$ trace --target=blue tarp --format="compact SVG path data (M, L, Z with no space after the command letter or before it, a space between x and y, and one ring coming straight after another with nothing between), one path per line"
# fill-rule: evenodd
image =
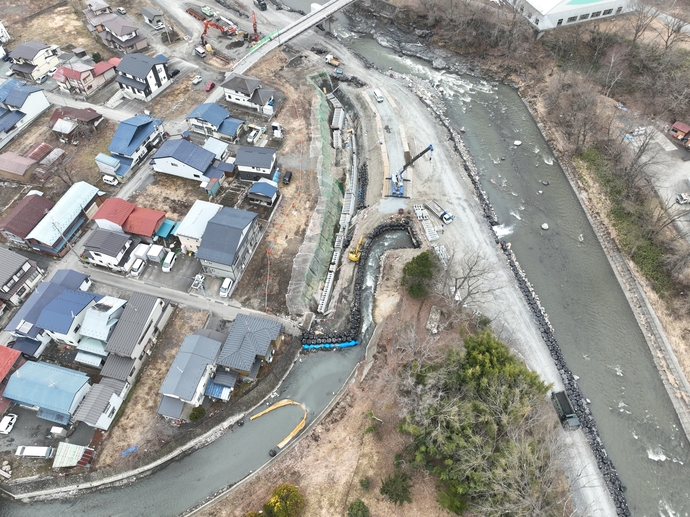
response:
M312 345L304 344L303 349L307 350L328 349L332 349L347 348L356 346L359 342L357 340L353 341L350 341L342 343L332 344L318 344Z
M126 455L136 451L139 448L136 446L134 446L126 450L121 453L122 456L126 456Z

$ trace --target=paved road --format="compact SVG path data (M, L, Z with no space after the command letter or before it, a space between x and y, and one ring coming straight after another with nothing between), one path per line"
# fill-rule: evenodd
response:
M46 91L45 94L50 103L57 106L67 106L81 109L92 108L105 117L116 122L120 122L133 116L137 113L120 108L115 109L102 106L95 106L90 103L73 99L73 98Z

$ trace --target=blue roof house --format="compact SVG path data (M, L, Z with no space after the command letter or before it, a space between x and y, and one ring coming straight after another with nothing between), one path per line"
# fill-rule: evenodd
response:
M0 85L0 150L6 145L45 111L51 106L47 99L43 90L34 86L30 86L13 78Z
M204 186L214 179L219 185L224 182L226 170L231 171L235 168L229 164L216 160L215 154L185 139L167 140L156 153L151 161L154 171L198 181Z
M230 112L217 104L213 103L205 103L197 106L186 118L190 130L197 133L233 142L241 135L241 132L244 127L245 121L230 117Z
M3 396L18 404L33 408L38 411L37 417L63 425L68 424L80 404L90 389L89 378L85 373L42 362L33 362L29 361L12 374L6 386Z
M44 330L49 337L59 343L76 347L83 338L79 332L88 309L96 304L103 296L95 293L66 289L45 306L36 322L36 326Z
M249 201L255 203L267 206L273 206L278 197L278 186L276 182L263 178L252 185L248 192Z

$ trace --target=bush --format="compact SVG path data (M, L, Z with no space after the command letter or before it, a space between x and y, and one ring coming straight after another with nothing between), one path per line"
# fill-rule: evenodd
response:
M304 509L305 503L304 496L297 487L287 484L282 484L274 488L271 497L267 503L263 505L263 511L269 517L297 517L301 515Z
M198 407L193 408L190 414L189 418L191 422L196 422L200 420L205 417L206 413L205 409L201 406L196 406Z
M363 478L362 477L359 481L360 486L364 489L367 490L369 489L371 485L371 481L368 476Z
M98 63L104 60L101 54L97 52L95 52L92 54L92 58L95 63Z
M369 509L365 503L361 499L357 499L349 505L347 513L347 517L369 517L370 513Z
M405 472L397 471L384 480L382 480L382 485L379 492L386 497L392 502L398 505L402 505L405 502L411 503L410 491L411 487L411 476Z
M421 298L427 295L429 290L429 285L437 268L437 264L433 255L430 252L426 251L421 253L406 263L403 269L402 285L406 288L409 295L414 298Z

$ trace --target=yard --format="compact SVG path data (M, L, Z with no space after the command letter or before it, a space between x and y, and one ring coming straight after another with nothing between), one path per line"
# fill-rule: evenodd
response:
M196 200L208 200L208 196L200 189L198 181L189 180L161 173L155 173L152 182L143 190L136 191L129 199L130 202L142 207L166 211L166 217L176 221L181 221L186 215Z

